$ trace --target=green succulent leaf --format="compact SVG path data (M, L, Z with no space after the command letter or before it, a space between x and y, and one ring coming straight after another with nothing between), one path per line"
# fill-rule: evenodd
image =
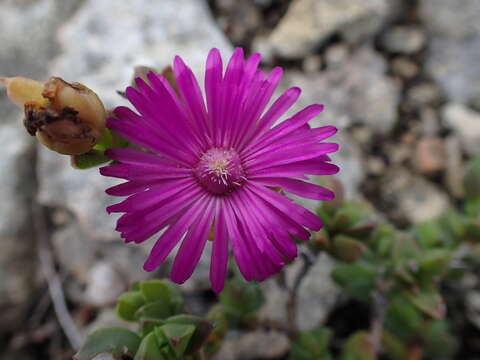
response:
M122 328L104 328L97 330L88 336L85 342L79 351L74 357L75 360L91 360L96 356L100 354L111 354L114 359L122 360L126 356L133 357L136 353L141 341L140 337L132 331Z
M289 360L331 360L332 358L328 350L328 347L331 335L331 331L329 329L321 327L310 331L301 332L293 344L289 358Z
M187 354L192 354L199 350L202 346L207 340L212 331L213 327L212 323L207 320L197 316L184 314L173 316L166 320L166 324L190 325L194 327L194 331L190 342L186 351Z
M76 169L83 170L99 166L106 163L111 160L105 156L103 150L98 150L94 148L86 153L78 155L71 155L71 163L72 167Z
M355 239L351 237L343 235L338 235L334 237L331 243L331 247L330 252L333 256L339 260L347 262L354 262L358 260L362 256L366 250L366 246L362 243Z
M391 299L387 311L385 323L385 327L394 335L403 341L409 342L415 337L423 322L423 316L417 307L409 299L410 293L403 291L390 294Z
M135 356L134 360L177 360L177 358L174 354L170 355L163 349L168 345L165 343L159 343L156 333L152 332L144 337L140 344L139 348Z
M136 320L140 320L144 319L151 320L162 320L172 315L172 311L171 310L168 302L162 301L157 301L148 303L142 306L135 312L134 316Z
M342 348L341 360L376 360L376 354L372 342L370 338L370 334L364 331L359 331L350 336Z
M444 316L445 309L445 305L442 298L439 293L431 290L429 291L423 291L419 293L415 294L410 294L409 298L412 303L417 309L430 316L438 319Z
M427 281L431 281L435 277L439 277L443 275L447 272L450 262L451 253L449 250L441 249L433 249L435 250L430 250L423 254L419 257L418 262L419 267L418 272L422 280Z
M480 154L478 154L470 160L466 167L464 179L464 185L465 189L466 197L470 199L480 199Z
M384 329L382 333L382 344L385 351L388 355L390 359L395 360L404 360L408 358L408 346L397 337L390 332Z
M258 284L254 283L248 283L239 277L235 277L226 283L224 290L220 294L219 298L220 302L224 307L225 313L229 319L234 322L242 322L248 320L248 318L260 308L264 302L264 296Z
M421 334L420 334L423 341L426 345L426 353L424 357L437 360L448 360L454 358L454 355L458 347L458 343L449 331L448 324L445 320L431 320L424 327Z
M374 265L365 261L359 261L352 264L340 264L335 267L331 275L334 281L343 288L353 297L361 301L368 301L372 292L375 288L376 276L376 269Z
M188 354L187 349L189 346L190 341L195 331L195 325L176 324L172 323L155 328L154 332L156 337L159 342L169 344L167 345L170 349L170 354L173 350L177 359L182 359L184 355Z
M170 300L170 289L165 280L151 280L149 281L139 282L139 288L142 293L144 297L146 302L151 302L162 301L167 304Z
M228 329L228 323L223 306L224 305L219 304L215 304L209 311L207 315L207 319L213 324L213 328L211 333L208 337L207 341L204 348L205 352L210 355L215 353L219 350Z
M122 319L128 321L136 321L135 314L138 310L140 308L145 304L145 300L141 292L137 291L129 291L122 294L119 298L117 302L116 311L118 316Z

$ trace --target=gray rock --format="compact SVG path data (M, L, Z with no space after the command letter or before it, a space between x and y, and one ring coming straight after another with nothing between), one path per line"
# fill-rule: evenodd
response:
M464 186L463 181L465 168L462 154L461 141L457 136L450 136L445 139L446 152L447 156L446 161L445 183L449 191L454 197L458 198L462 198L464 195Z
M480 33L480 24L478 21L478 14L480 11L480 3L476 0L459 0L455 2L448 0L421 0L421 13L428 26L436 35L456 39L463 39L468 36Z
M448 210L451 204L447 195L433 184L420 177L413 176L407 170L400 168L392 168L387 173L383 181L381 191L384 198L388 203L392 205L392 211L396 217L407 220L412 223L427 221L437 218Z
M89 276L85 293L85 299L88 304L99 307L107 306L115 304L119 295L126 290L128 285L126 281L126 277L118 271L118 269L110 263L106 261L99 261L93 266L89 272Z
M349 42L356 42L373 34L384 21L390 12L394 1L386 0L367 0L363 1L349 0L339 0L335 1L323 0L299 0L292 3L286 14L271 34L269 40L272 50L277 54L286 58L301 58L313 50L334 33L341 33Z
M139 245L130 246L125 244L118 238L114 241L108 242L100 241L95 237L91 237L82 227L75 217L70 222L59 228L52 234L52 243L56 258L60 264L63 271L74 278L78 284L97 287L91 284L92 279L96 281L94 267L104 261L122 275L122 281L124 286L134 281L145 280L149 278L151 274L144 271L142 267L152 243L146 242ZM82 303L91 301L82 294L75 293L73 297L75 301Z
M116 214L108 215L105 210L106 206L111 205L119 200L109 196L105 193L105 189L120 182L115 179L107 178L100 175L97 168L85 170L76 170L71 167L69 157L59 155L39 145L38 166L39 188L39 201L43 204L50 206L66 208L75 215L84 233L90 237L98 240L111 241L118 239L118 235L114 232L115 223L119 216Z
M277 278L274 277L260 283L266 301L257 314L260 320L267 323L271 322L288 325L287 314L287 304L289 297L289 291L280 285ZM298 258L294 263L301 262ZM287 266L287 270L292 265L293 264Z
M36 77L40 79L46 78L45 70L47 63L58 50L55 35L58 28L84 1L68 0L63 1L49 0L24 1L18 0L0 2L0 13L2 17L0 24L0 44L2 44L2 50L0 54L0 67L2 76L9 76L18 75Z
M89 239L77 222L73 222L68 225L56 230L51 237L54 252L57 260L60 264L62 268L68 275L72 276L83 285L88 281L88 275L89 271L96 261L98 248L97 244Z
M286 355L290 348L290 343L286 335L274 330L270 331L257 330L243 334L239 336L232 336L226 339L218 353L212 358L215 360L236 360L259 359L276 359L281 358Z
M466 152L471 155L475 154L480 151L480 113L476 112L461 104L456 103L452 103L445 106L442 112L443 118L450 127L454 129L462 141L462 143Z
M299 86L303 92L299 102L299 106L304 106L314 103L320 103L325 104L325 111L312 123L317 126L329 124L342 128L357 123L368 125L378 133L387 134L392 130L396 120L396 110L399 100L399 88L398 84L385 75L386 69L386 64L384 59L368 48L364 47L353 53L348 61L344 62L342 66L338 66L321 73L306 76L300 73L293 72L287 73L285 83L291 86Z
M52 72L68 80L77 81L84 83L98 93L108 107L120 104L120 97L115 93L115 89L123 89L131 81L133 66L141 64L161 68L172 63L174 55L180 55L196 73L202 74L208 50L214 46L220 49L226 57L231 51L231 47L222 32L215 26L206 1L190 0L166 0L159 2L147 0L140 0L134 4L129 2L85 0L85 3L72 19L62 27L59 33L61 53L52 66Z
M416 53L423 49L426 43L426 36L420 27L413 26L396 26L389 29L381 38L381 45L387 50L392 53L408 55Z
M338 44L331 46L326 50L325 57L326 65L330 68L339 67L343 65L347 61L349 56L350 56L350 52L348 48L345 44Z
M312 127L333 125L339 128L339 133L329 141L334 141L340 143L340 150L332 156L333 162L341 168L338 176L344 185L347 199L358 196L358 189L365 176L362 154L358 145L343 129L355 123L367 125L376 133L388 133L392 130L396 120L396 110L399 99L399 88L393 80L385 76L386 65L383 59L367 48L363 48L352 54L351 59L322 72L305 75L298 72L287 72L282 85L284 89L291 86L299 86L302 90L302 94L298 102L286 116L290 116L304 107L314 103L321 103L325 105L325 111L310 122ZM293 197L303 205L311 209L317 209L319 201L308 200L297 197ZM367 87L364 85L372 83L376 85ZM322 177L314 179L321 181Z
M23 302L29 296L32 286L36 256L30 209L36 191L35 168L35 145L21 125L21 112L7 101L4 90L0 89L0 112L2 116L2 122L0 126L0 141L2 145L2 156L0 160L0 195L2 199L0 203L0 242L2 246L0 257L0 305ZM20 75L41 78L45 77L45 71L48 59L52 57L56 50L54 38L55 31L63 21L67 20L70 15L82 1L67 0L59 2L52 0L24 1L0 1L0 13L2 17L0 24L0 42L2 49L0 53L0 76Z
M35 189L34 164L34 146L30 138L17 123L10 124L7 117L7 123L0 125L0 142L2 146L2 155L0 159L0 214L0 241L2 248L0 255L0 305L23 303L28 297L33 286L33 275L35 271L35 239L32 235L30 212L31 204Z
M427 61L427 69L442 86L453 101L465 103L480 96L480 69L477 65L480 54L480 24L477 17L480 12L480 3L476 0L460 0L453 2L449 0L423 0L421 10L421 14L432 38L429 48L429 55Z
M336 135L334 141L338 142L340 146L340 150L331 156L332 162L340 167L340 172L335 176L341 181L344 191L345 199L353 199L359 196L359 188L365 177L365 171L361 149L346 133Z
M428 82L424 82L416 85L410 88L407 93L404 106L406 110L410 110L431 105L437 105L441 99L442 94L440 89L434 84Z
M309 330L318 326L323 323L337 301L340 294L340 290L334 283L330 276L330 273L335 263L325 254L320 254L317 258L315 263L303 279L298 289L297 310L297 326L299 330Z
M480 292L478 291L471 291L466 294L466 303L468 318L477 328L480 328Z
M418 65L410 59L406 57L396 57L391 61L392 71L394 74L403 78L409 79L414 77L418 75L420 70Z
M415 153L413 159L413 164L418 172L422 174L428 175L436 173L444 169L446 162L446 158L447 156L445 144L442 138L435 136L426 136L419 139L415 149Z

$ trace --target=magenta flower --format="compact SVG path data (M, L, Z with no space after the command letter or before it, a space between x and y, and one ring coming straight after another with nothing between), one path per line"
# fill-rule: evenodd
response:
M261 55L255 54L244 60L243 49L236 49L224 73L219 50L211 49L206 63L205 84L206 104L201 90L192 72L179 57L175 57L173 69L179 96L165 78L155 73L148 73L149 84L137 77L136 82L138 90L128 87L125 94L140 114L125 107L115 108L116 118L108 119L107 126L146 151L129 148L107 150L107 155L118 163L101 168L102 175L126 179L125 183L107 189L108 195L128 196L124 201L108 207L106 211L124 213L117 222L117 229L126 242L140 243L162 230L167 229L156 242L143 266L146 271L154 271L181 240L171 271L171 280L181 284L190 277L200 258L208 238L212 239L210 278L213 290L218 293L223 289L230 247L245 280L263 280L280 270L286 261L294 258L297 253L294 237L308 241L310 234L306 229L319 230L323 225L316 215L295 203L277 190L316 200L333 200L332 191L299 179L308 179L306 174L325 175L337 173L338 167L330 163L327 154L337 151L338 144L321 142L336 132L336 127L328 126L312 129L307 122L322 111L323 105L311 105L281 123L275 124L295 102L300 94L300 88L289 88L267 109L268 104L282 76L281 68L274 68L268 76L258 68Z

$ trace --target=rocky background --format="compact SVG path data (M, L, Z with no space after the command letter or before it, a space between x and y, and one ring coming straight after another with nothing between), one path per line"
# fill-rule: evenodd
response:
M434 218L460 202L465 194L461 182L465 160L480 151L480 1L474 0L142 0L132 1L58 0L0 0L0 75L5 76L22 75L45 81L51 74L83 83L97 92L109 108L124 102L117 92L130 82L134 64L164 67L178 53L200 74L209 48L218 47L226 57L236 45L244 47L248 53L259 51L264 55L263 67L283 66L286 71L282 87L300 86L303 91L298 107L321 102L327 109L316 121L320 124L335 124L340 130L337 140L343 147L334 160L343 168L339 175L348 198L365 198L399 227ZM21 115L0 89L0 245L0 359L68 359L72 356L71 342L79 342L92 328L116 322L112 306L129 282L150 276L140 270L148 248L125 246L113 231L115 219L103 210L112 201L102 192L113 180L100 177L96 169L79 172L70 168L69 160L40 148L20 126ZM333 319L338 312L339 291L330 279L331 260L321 254L299 284L298 311L294 320L299 329L309 329ZM280 331L265 327L230 335L217 359L285 359L291 346L288 337ZM266 322L288 325L288 292L298 268L293 263L283 275L262 283L267 299L259 315ZM183 288L192 313L204 313L215 299L208 282L208 261L207 257ZM73 319L69 341L65 335L65 324L57 319L48 287L56 289ZM155 277L167 274L164 267Z

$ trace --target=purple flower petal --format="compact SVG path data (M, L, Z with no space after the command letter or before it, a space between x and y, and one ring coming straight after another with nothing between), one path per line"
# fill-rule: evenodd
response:
M155 270L181 240L170 274L173 281L183 283L190 277L200 258L212 227L213 235L210 275L213 290L218 293L223 289L228 267L228 253L231 248L241 273L248 280L263 280L281 270L287 260L293 259L297 254L295 239L308 240L311 234L307 229L319 230L323 224L317 216L284 195L273 191L271 187L278 187L289 193L318 200L331 200L335 194L325 188L299 179L308 180L310 175L332 175L339 171L327 155L339 149L337 144L322 142L336 133L336 128L332 126L313 128L307 123L323 110L323 105L310 105L285 121L276 124L300 96L300 89L293 86L267 107L284 73L281 68L274 68L267 76L263 70L258 70L260 55L254 54L245 59L243 49L237 48L228 62L224 74L222 57L217 49L211 50L206 61L205 82L205 101L195 76L179 56L174 59L173 68L176 86L159 74L147 73L148 82L137 77L136 88L128 87L125 93L137 112L121 106L114 110L115 118L107 119L107 126L138 148L109 149L105 154L116 162L100 169L102 175L126 179L125 183L106 189L107 193L114 196L127 196L124 200L107 208L108 212L123 212L115 227L125 241L139 243L165 230L155 243L144 266L147 271Z

